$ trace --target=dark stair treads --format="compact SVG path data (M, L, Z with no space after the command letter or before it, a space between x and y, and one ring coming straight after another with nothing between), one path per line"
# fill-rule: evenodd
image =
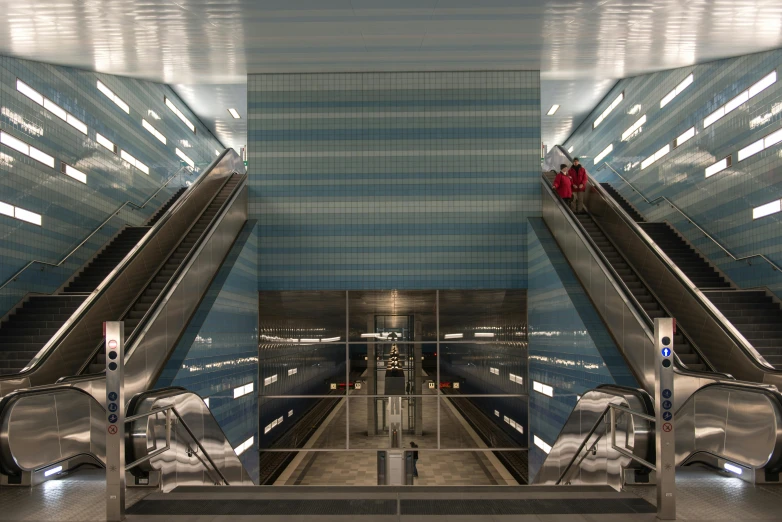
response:
M668 316L664 309L626 261L610 242L590 216L582 214L576 216L584 228L632 295L651 319ZM708 367L685 337L678 333L674 339L674 350L679 358L690 370L699 371L708 371Z
M706 296L764 358L778 369L782 369L782 307L776 302L765 291L755 290L734 290L730 291L705 291Z
M635 207L616 190L613 186L608 183L601 183L601 185L606 191L633 220L640 223L645 221L644 217L637 211Z

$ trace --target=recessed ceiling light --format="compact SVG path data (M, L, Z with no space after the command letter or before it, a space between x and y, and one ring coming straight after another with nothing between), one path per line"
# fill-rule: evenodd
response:
M554 115L557 111L561 105L555 104L551 106L551 107L547 113L548 116L550 116Z
M241 117L236 109L233 108L229 108L228 111L231 115L232 117L236 119L240 119Z

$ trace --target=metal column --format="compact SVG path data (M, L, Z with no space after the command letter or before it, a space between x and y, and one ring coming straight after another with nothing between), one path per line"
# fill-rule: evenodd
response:
M106 516L108 522L121 522L125 517L125 443L124 358L124 323L119 321L104 322L106 361L106 413L107 417L106 454Z
M423 385L422 350L422 323L419 317L414 317L414 338L415 342L413 352L414 362L413 366L414 370L413 395L422 395L423 393L422 383ZM417 396L414 400L416 405L415 412L415 435L419 436L423 435L423 398Z
M367 376L366 380L367 410L367 432L368 436L378 435L377 424L377 408L375 395L377 394L377 362L374 338L367 338ZM375 332L375 319L373 314L367 321L367 332Z
M655 318L655 393L656 415L656 462L657 484L657 518L663 520L676 520L675 466L675 440L673 411L674 397L673 347L674 323L673 318Z

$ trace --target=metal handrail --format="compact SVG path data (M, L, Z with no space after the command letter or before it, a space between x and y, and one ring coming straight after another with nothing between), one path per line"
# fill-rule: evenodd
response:
M609 423L611 438L611 448L624 456L636 461L647 467L653 471L656 471L656 466L642 458L637 456L623 448L616 446L615 430L614 430L616 419L615 411L619 411L630 415L639 417L651 422L656 422L656 417L644 413L635 411L617 404L609 403L600 415L580 445L572 458L558 479L555 484L559 486L569 473L572 467L585 447L600 425L605 422L606 415L610 415L610 419ZM602 433L596 442L592 446L592 447L603 437ZM586 457L584 456L581 461Z
M135 210L142 210L153 199L175 178L181 174L185 167L181 167L176 173L171 176L151 195L140 205L129 200L124 202L116 209L110 213L108 217L85 238L59 261L56 263L38 260L32 260L10 277L0 286L0 290L12 282L16 281L21 274L34 264L38 264L57 268L63 264L108 223L112 219L118 215L126 207L131 207Z
M653 326L654 322L626 285L624 281L618 274L611 263L607 259L600 248L598 248L593 239L586 231L578 219L575 219L571 216L570 209L566 209L565 215L571 224L579 233L584 239L593 256L598 259L603 267L603 271L609 275L614 285L620 290L627 302L633 313L643 324L650 338L652 337ZM674 362L678 370L683 369L693 374L708 373L712 374L717 372L705 356L698 351L702 360L711 371L707 372L702 372L690 369L681 360L674 350ZM541 179L545 181L544 186L551 195L554 194L544 172ZM695 344L690 340L694 348ZM727 374L720 374L727 377Z
M647 203L651 205L657 205L663 201L668 204L679 213L692 225L717 246L721 250L735 261L746 261L751 265L750 260L754 258L760 258L770 264L775 271L782 271L782 268L763 254L752 254L747 256L737 257L725 247L715 238L705 230L692 218L665 196L660 196L650 201L645 195L628 180L613 168L608 162L604 162L596 171L602 170L606 167L608 168L621 179Z
M196 445L225 485L230 485L227 479L219 469L209 454L200 442L179 413L174 405L171 405L159 408L155 408L149 411L124 418L126 423L145 418L160 413L166 413L166 446L156 450L143 457L140 458L125 466L125 472L138 465L151 459L167 451L171 448L171 418L170 413L174 414L186 431ZM198 460L203 463L200 458Z

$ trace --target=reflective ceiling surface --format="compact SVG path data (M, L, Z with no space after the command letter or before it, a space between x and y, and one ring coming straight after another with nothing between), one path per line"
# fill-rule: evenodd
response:
M225 145L238 148L246 142L246 108L238 121L227 113L228 107L245 108L246 74L259 72L530 69L542 70L542 113L554 103L562 105L554 117L543 116L543 139L548 145L563 141L618 78L770 49L782 46L782 2L771 0L301 0L0 0L4 15L0 27L0 54L171 83Z

